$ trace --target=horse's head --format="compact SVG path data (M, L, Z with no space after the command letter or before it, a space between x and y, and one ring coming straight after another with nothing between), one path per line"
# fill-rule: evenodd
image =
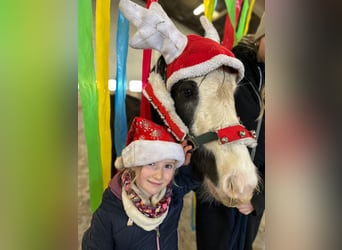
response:
M234 93L236 86L236 72L228 67L222 67L209 73L204 76L179 81L172 86L171 91L171 96L174 101L175 111L189 129L189 134L195 138L210 131L214 132L221 128L233 125L239 124L239 120L236 114L234 100ZM240 203L249 200L257 186L258 180L256 168L251 160L247 146L241 143L221 144L218 140L198 145L197 149L192 152L192 163L195 168L203 179L202 192L204 198L209 199L214 198L227 206L235 206ZM162 57L158 61L156 70L164 79L166 76L166 64Z
M179 140L187 138L197 146L193 153L192 160L193 166L203 175L203 188L213 197L228 206L233 206L250 199L258 183L258 178L255 167L251 159L246 144L255 144L254 136L241 125L235 111L234 96L237 81L243 77L244 71L242 63L236 59L232 52L220 44L217 32L211 23L204 17L200 20L206 32L206 37L191 35L186 36L179 32L158 3L153 2L148 10L127 0L121 0L119 5L122 12L129 21L139 29L130 41L130 45L135 48L152 48L158 50L166 61L159 61L156 71L151 73L149 79L149 83L144 90L144 94L159 112L165 123Z

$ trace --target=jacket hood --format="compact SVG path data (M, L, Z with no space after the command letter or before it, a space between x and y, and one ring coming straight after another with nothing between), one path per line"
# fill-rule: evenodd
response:
M122 173L122 171L118 171L115 175L111 180L109 184L109 187L111 191L118 199L122 200L122 190L120 177Z

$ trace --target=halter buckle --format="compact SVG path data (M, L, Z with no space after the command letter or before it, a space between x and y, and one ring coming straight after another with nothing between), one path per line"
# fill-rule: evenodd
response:
M191 153L198 149L199 148L199 144L195 137L191 135L187 134L185 138L188 142L193 148L190 150L190 154Z

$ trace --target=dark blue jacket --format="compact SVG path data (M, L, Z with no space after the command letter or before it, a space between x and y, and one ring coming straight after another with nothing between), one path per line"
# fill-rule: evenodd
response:
M102 202L93 215L90 228L84 234L82 244L82 250L94 249L105 250L150 250L157 249L157 230L146 231L135 224L131 226L127 226L128 217L125 212L121 199L110 190L108 187L104 192ZM175 176L174 181L175 182L172 186L172 197L167 216L159 227L159 238L160 250L174 250L178 249L178 237L177 233L178 223L183 206L183 197L190 191L195 189L199 186L199 182L193 177L191 165L179 169ZM119 181L118 176L114 176L112 181Z

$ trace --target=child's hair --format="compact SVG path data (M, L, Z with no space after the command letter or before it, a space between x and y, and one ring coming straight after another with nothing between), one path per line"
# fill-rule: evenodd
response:
M137 178L139 174L139 171L135 171L138 169L136 168L141 168L142 166L138 167L130 168L128 170L132 180L131 184L132 183L134 183Z

